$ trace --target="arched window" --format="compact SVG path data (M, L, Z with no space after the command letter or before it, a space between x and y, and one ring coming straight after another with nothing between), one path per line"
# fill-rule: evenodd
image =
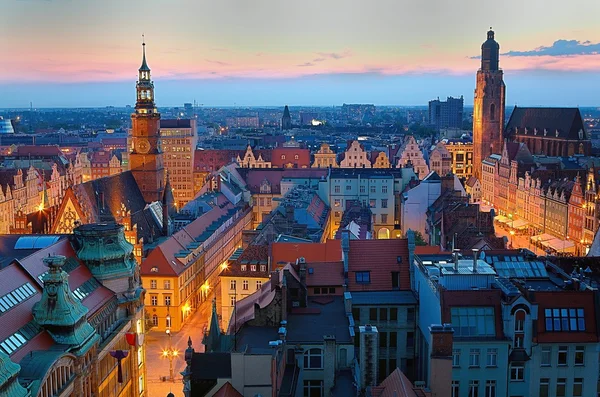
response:
M286 158L286 156L285 155L281 155L281 160L285 160Z
M308 350L304 353L304 369L323 369L323 353L322 349L317 348L313 348Z
M491 104L490 107L490 117L491 121L494 121L496 118L496 109L495 104Z
M155 313L152 317L152 322L153 326L158 326L158 317Z
M62 357L54 364L51 371L40 388L38 396L47 397L57 395L59 391L63 389L75 376L74 361L71 357Z
M524 339L525 337L524 332L525 334L525 326L526 312L522 309L515 311L514 318L514 348L523 348Z

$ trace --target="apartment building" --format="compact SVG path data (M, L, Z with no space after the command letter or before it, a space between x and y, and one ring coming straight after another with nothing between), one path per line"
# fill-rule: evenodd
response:
M160 121L160 126L161 148L163 152L164 166L168 172L175 202L178 208L181 208L194 197L195 193L194 180L193 176L194 170L194 156L198 139L196 121L195 119L165 119Z

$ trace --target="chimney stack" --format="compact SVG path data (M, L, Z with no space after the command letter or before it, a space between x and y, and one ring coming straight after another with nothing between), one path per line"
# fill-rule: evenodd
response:
M445 397L451 395L452 371L452 357L453 335L454 331L451 324L435 325L432 324L429 328L431 335L431 348L430 363L429 386L432 393L432 397Z
M459 254L460 250L458 249L454 249L453 252L453 257L455 272L458 272L459 268L459 263L458 265L459 259Z
M477 271L478 254L479 250L475 248L472 249L473 257L473 273L476 273Z

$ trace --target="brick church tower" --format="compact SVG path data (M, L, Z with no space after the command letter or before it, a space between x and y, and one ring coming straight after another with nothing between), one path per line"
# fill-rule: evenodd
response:
M163 156L160 145L160 136L159 132L160 116L154 102L154 86L150 76L150 69L146 62L144 41L143 46L143 60L139 72L138 81L136 85L137 97L135 111L131 116L132 122L131 136L132 150L129 157L130 169L147 203L162 200L165 184L165 172L163 164Z
M474 147L473 164L474 175L481 180L482 161L492 153L501 154L503 146L503 134L505 114L505 85L503 79L503 72L499 67L499 45L494 39L494 31L490 29L487 34L487 40L482 44L481 67L477 73L477 80L474 99L473 122L473 143Z

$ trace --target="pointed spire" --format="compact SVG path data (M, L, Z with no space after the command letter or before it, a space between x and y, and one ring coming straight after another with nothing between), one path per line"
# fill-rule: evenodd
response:
M150 69L147 64L146 59L145 45L145 40L144 35L142 35L143 41L142 45L143 47L143 59L142 64L139 70L140 71L150 71Z
M213 299L213 306L209 330L202 341L205 346L205 352L221 352L223 348L222 344L223 335L219 326L219 322L216 303L216 299Z

